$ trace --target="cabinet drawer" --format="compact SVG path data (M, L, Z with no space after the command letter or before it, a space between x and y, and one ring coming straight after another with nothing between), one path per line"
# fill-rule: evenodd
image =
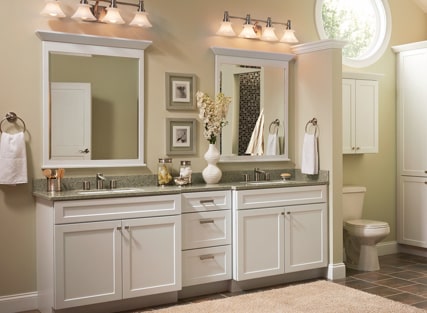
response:
M219 245L230 244L231 242L231 210L214 211L182 214L182 242L184 250L189 249L206 247Z
M231 209L231 191L212 191L208 192L202 192L182 193L182 211L185 212L210 211L215 210L224 210Z
M183 270L182 283L183 287L217 281L227 280L231 279L231 246L229 245L223 246L190 250L182 252L183 262Z
M180 214L181 210L180 195L176 194L173 195L151 196L143 197L112 198L106 199L77 200L67 201L58 201L54 203L55 215L55 223L58 224L80 222L110 220L127 218L150 217L170 215Z
M246 209L292 205L316 203L323 203L327 201L327 189L326 185L317 185L313 186L294 187L246 190L234 191L235 195L233 198L235 208L239 210L242 209Z

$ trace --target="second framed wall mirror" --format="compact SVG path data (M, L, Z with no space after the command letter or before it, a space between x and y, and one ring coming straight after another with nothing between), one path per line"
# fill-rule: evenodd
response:
M215 55L215 93L222 92L227 96L232 97L227 118L228 125L222 129L220 144L221 157L219 162L258 162L289 161L288 140L289 126L288 117L289 63L295 56L291 54L266 52L218 47L210 47ZM254 148L254 142L263 142L262 149Z

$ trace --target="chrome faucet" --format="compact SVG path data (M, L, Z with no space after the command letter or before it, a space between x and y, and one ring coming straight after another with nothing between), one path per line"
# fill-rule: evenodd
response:
M258 168L254 168L254 179L255 181L259 181L260 179L260 174L263 174L265 179L267 175L266 175L267 173L265 171Z
M104 189L104 181L106 181L106 179L102 173L97 173L96 176L96 183L97 189Z

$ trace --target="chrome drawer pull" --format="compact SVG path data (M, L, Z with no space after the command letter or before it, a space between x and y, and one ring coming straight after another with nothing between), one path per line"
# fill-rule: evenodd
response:
M215 203L213 199L209 199L211 200L200 200L200 204L202 205L209 204L209 203L213 205L215 205Z
M214 259L215 258L214 255L203 255L199 256L199 257L201 261L210 259Z
M204 219L199 221L201 225L202 224L205 224L214 223L214 220L212 219Z

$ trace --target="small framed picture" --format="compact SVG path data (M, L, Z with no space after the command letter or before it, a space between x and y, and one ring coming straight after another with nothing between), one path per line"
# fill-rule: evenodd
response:
M196 105L195 100L196 76L192 74L166 73L166 110L196 110Z
M197 121L196 119L178 118L166 118L166 155L189 155L196 154L196 125Z

